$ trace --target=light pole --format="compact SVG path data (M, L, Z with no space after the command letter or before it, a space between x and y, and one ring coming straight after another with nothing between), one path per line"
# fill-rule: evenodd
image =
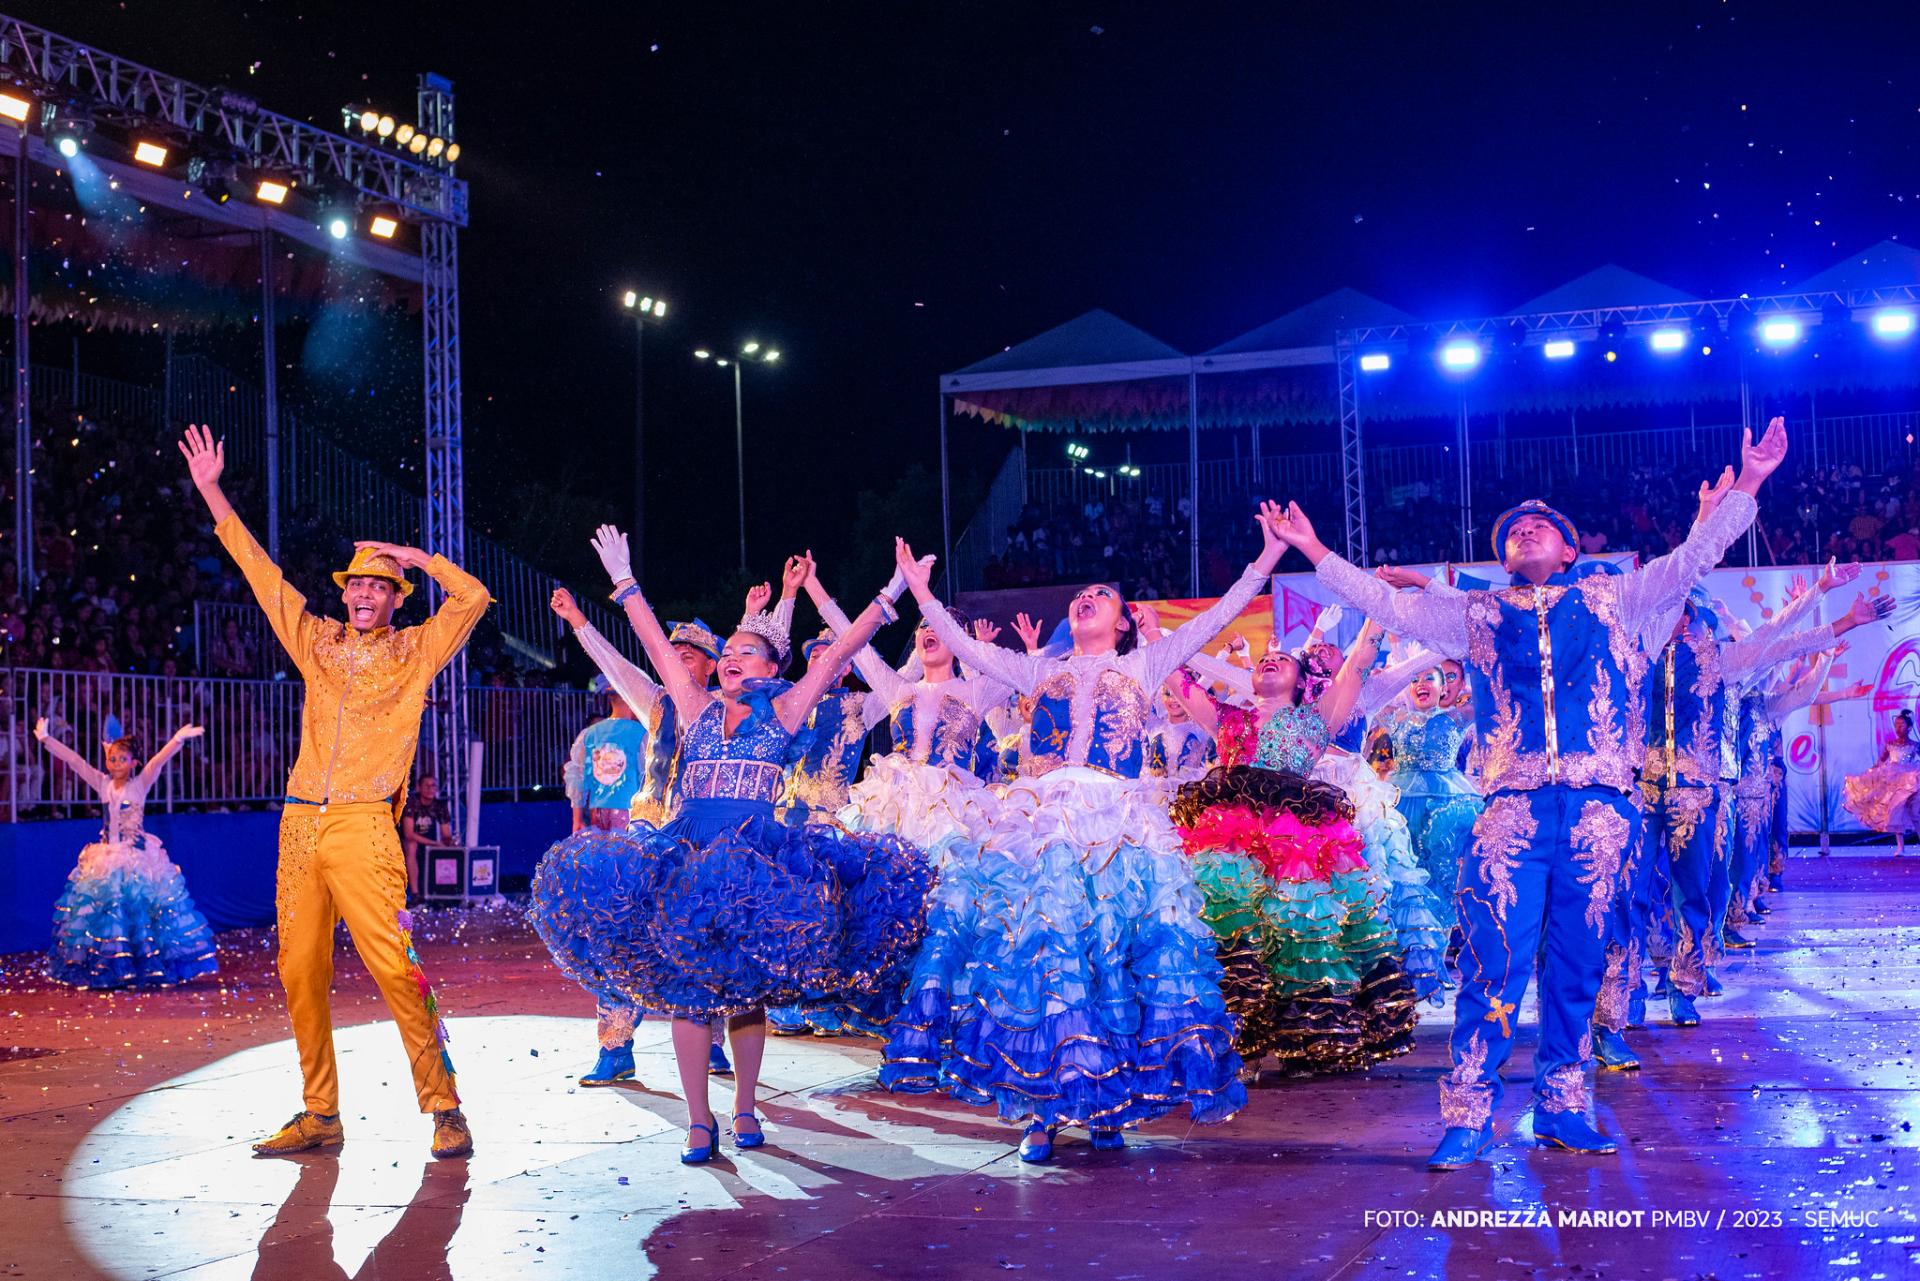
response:
M764 347L757 341L747 341L735 358L720 357L714 362L721 367L731 367L734 396L736 439L736 478L740 569L744 573L748 568L745 508L743 415L741 367L750 361L768 364L776 363L781 356L778 350ZM702 361L713 358L713 353L704 347L693 352Z
M635 506L632 529L632 565L639 579L645 582L644 575L644 334L648 318L664 319L667 308L666 300L643 295L628 289L622 296L622 305L635 322L635 435L634 450Z

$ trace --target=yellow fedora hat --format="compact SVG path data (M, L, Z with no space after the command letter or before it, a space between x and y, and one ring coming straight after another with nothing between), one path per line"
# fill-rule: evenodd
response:
M376 577L386 579L394 583L403 599L411 594L413 586L406 578L400 566L392 557L377 553L371 548L357 548L349 565L345 570L333 572L332 578L337 586L344 589L352 577Z

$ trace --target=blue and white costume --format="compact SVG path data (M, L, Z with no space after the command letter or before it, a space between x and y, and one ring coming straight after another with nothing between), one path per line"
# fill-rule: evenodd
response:
M1647 623L1673 609L1753 518L1755 502L1737 490L1672 553L1623 576L1556 574L1543 583L1484 590L1401 592L1331 553L1318 564L1318 577L1334 594L1387 627L1464 661L1472 687L1487 799L1459 877L1456 905L1465 939L1451 1050L1454 1068L1440 1085L1444 1124L1483 1141L1502 1092L1500 1073L1511 1052L1517 1015L1546 932L1540 983L1540 1035L1534 1058L1534 1094L1539 1114L1583 1114L1589 1098L1585 1066L1592 1054L1590 1024L1622 867L1642 821L1633 797L1643 746L1646 658L1638 641ZM1507 524L1529 513L1552 521L1571 536L1571 523L1543 503L1529 503L1503 516L1494 533L1497 553Z
M186 738L177 734L124 783L118 783L57 739L37 728L35 733L51 755L64 763L102 799L104 826L99 840L84 847L55 907L49 965L51 977L64 984L93 988L172 985L217 972L214 944L208 923L194 905L179 868L169 859L159 839L144 830L144 804L150 788Z
M1214 606L1166 636L1123 654L1032 656L975 641L936 603L925 606L926 620L969 669L1033 699L1024 775L1002 789L972 857L949 857L943 865L905 1007L895 1020L880 1076L894 1090L949 1091L962 1101L994 1108L1004 1121L1114 1129L1137 1125L1185 1104L1199 1121L1224 1121L1246 1102L1212 931L1202 918L1201 896L1167 815L1141 783L1151 705L1163 682L1245 607L1267 580L1252 566Z
M1453 901L1460 862L1471 842L1473 826L1484 807L1481 794L1458 766L1463 740L1471 733L1472 711L1467 708L1420 708L1402 699L1387 707L1374 721L1387 732L1393 748L1393 767L1390 780L1400 793L1399 807L1407 822L1416 856L1442 900L1441 922L1448 930L1459 923Z

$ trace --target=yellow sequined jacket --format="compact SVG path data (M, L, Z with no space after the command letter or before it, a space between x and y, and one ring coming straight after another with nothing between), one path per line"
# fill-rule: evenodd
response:
M303 677L306 687L299 752L286 784L288 796L316 803L395 802L403 795L416 750L420 724L430 682L467 640L491 600L484 585L437 553L425 569L447 596L438 612L418 626L357 632L343 621L316 616L236 515L217 523L215 531L244 574L277 636Z

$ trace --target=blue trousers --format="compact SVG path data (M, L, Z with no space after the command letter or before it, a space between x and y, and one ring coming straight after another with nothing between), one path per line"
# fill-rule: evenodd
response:
M1757 788L1749 780L1742 780L1749 790L1742 791L1738 784L1730 797L1733 814L1733 855L1730 867L1731 896L1725 923L1744 924L1751 920L1748 908L1767 872L1771 848L1775 810L1770 783L1763 778Z
M1644 794L1638 791L1628 799L1642 816L1622 863L1620 883L1609 918L1605 955L1605 973L1596 1001L1593 1019L1595 1027L1618 1033L1627 1027L1631 993L1643 989L1643 974L1651 956L1649 932L1657 878L1661 893L1668 892L1668 878L1654 875L1664 849L1657 832L1644 822Z
M1788 791L1786 773L1782 757L1776 756L1769 770L1774 800L1772 840L1766 870L1774 877L1782 876L1789 846L1790 833L1788 809Z
M1736 808L1734 802L1732 781L1723 781L1717 790L1717 808L1712 836L1712 862L1709 869L1708 894L1709 936L1706 947L1708 965L1717 964L1721 950L1721 933L1726 924L1734 890L1734 865L1737 858Z
M1591 1017L1604 970L1606 941L1626 857L1636 842L1642 819L1630 797L1613 789L1554 786L1530 791L1495 791L1474 826L1474 839L1462 862L1456 899L1465 942L1459 957L1461 980L1451 1041L1453 1069L1441 1082L1441 1112L1446 1126L1486 1125L1502 1094L1501 1071L1510 1056L1519 1008L1539 956L1540 1033L1534 1060L1534 1093L1538 1107L1557 1112L1584 1111L1588 1103L1586 1065L1592 1056Z
M1726 864L1718 849L1726 843L1724 827L1730 807L1723 804L1719 785L1668 784L1654 779L1642 784L1650 846L1658 838L1670 882L1669 916L1672 935L1669 963L1669 982L1687 997L1699 997L1704 992L1706 967L1717 963L1719 923L1713 919L1715 874L1725 878ZM1724 893L1718 899L1724 911Z

